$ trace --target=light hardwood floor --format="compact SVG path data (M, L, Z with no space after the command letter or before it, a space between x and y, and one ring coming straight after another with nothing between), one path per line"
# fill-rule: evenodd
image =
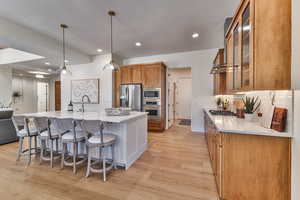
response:
M26 167L25 157L17 164L16 160L17 143L0 146L0 199L11 200L89 200L154 200L218 200L217 196L216 187L212 171L204 136L190 132L188 127L175 127L163 133L149 133L149 150L143 154L141 158L127 171L123 170L114 171L108 175L108 181L103 183L99 174L94 174L88 179L84 178L85 167L81 168L75 176L72 172L72 169L67 167L63 170L59 170L59 163L56 163L53 169L50 168L48 163L38 164L38 159L34 159L30 166Z

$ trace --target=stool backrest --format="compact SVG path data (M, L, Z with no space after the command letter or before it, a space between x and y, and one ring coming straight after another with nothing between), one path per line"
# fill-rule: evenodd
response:
M48 130L48 119L45 117L37 117L39 118L34 118L34 123L36 127L39 134L40 134L45 131Z
M104 122L97 120L87 120L89 121L83 120L82 125L83 128L86 133L87 137L87 140L90 137L95 135L100 136L101 143L103 143L103 138Z
M21 135L20 134L19 132L21 131L19 127L23 127L24 130L26 130L26 135L23 136L29 136L31 135L30 128L28 127L33 126L30 123L30 122L29 118L20 116L17 117L15 116L13 117L12 118L12 119L15 129L17 133L17 135Z

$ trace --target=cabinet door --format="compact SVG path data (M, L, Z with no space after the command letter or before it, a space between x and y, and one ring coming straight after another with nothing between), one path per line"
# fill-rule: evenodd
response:
M147 66L142 66L142 73L143 87L146 88L160 88L161 86L161 72L162 68L161 65L151 65Z
M240 51L241 53L241 45L240 41L241 41L240 27L240 23L239 20L233 31L233 89L236 90L240 90L242 82L241 81L241 67L240 63L241 57Z
M233 91L233 47L232 34L230 33L227 38L226 44L227 52L227 64L226 81L226 89L229 93Z
M125 67L121 67L121 83L123 84L127 84L132 83L132 72L131 67L127 66L123 66Z
M221 180L221 173L222 167L221 169L222 163L222 139L221 141L222 136L221 133L217 132L216 135L216 140L215 138L216 143L215 148L216 148L215 153L215 163L216 161L215 168L215 176L217 185L217 189L219 193L219 197L220 196L222 195L221 186L222 181Z
M243 11L242 16L242 42L241 49L242 47L241 63L242 83L242 88L245 89L249 89L253 88L253 69L252 71L253 65L251 64L250 66L250 46L251 34L250 15L250 4L249 2Z
M142 83L142 77L141 66L137 65L139 66L133 66L131 70L133 71L131 71L132 75L132 83Z

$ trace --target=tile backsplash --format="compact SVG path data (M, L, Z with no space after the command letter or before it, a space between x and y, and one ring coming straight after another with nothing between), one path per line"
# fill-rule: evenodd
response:
M219 96L220 97L224 99L228 99L230 103L229 110L236 112L236 107L234 102L239 101L240 101L247 96L252 97L258 97L261 101L261 105L258 111L262 113L264 113L264 109L265 105L271 105L272 103L272 99L274 99L274 103L275 107L285 108L288 110L287 115L287 121L286 128L285 132L291 133L292 131L293 109L293 91L289 90L277 90L275 91L252 91L234 94L235 95L219 95L215 96L216 100Z

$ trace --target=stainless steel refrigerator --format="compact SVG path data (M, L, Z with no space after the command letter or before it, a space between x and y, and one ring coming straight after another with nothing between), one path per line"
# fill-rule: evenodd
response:
M142 111L142 85L140 84L121 84L120 87L120 107L123 107L130 108L134 111Z

